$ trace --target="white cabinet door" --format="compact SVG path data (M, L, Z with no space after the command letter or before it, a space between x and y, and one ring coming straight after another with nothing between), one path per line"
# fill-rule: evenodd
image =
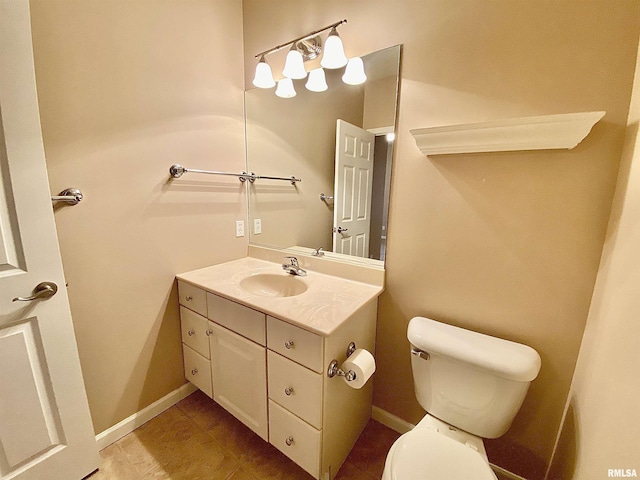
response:
M209 325L212 332L210 339L210 347L212 370L212 381L214 400L255 432L266 441L268 441L266 356L265 348L210 321Z
M98 467L99 459L82 377L56 235L40 129L31 41L29 2L0 0L0 325L0 478L13 480L40 479L81 479ZM44 282L55 283L59 289L54 296L28 301L12 301L16 297L30 297L36 286Z

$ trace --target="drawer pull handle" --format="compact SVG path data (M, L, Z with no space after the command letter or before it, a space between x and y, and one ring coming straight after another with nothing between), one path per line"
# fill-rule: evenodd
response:
M198 370L199 369L195 368L191 370L191 374L195 376L198 372Z
M287 446L291 446L294 442L294 438L291 436L290 436L286 438L285 442Z
M291 396L294 392L294 391L293 387L286 387L284 391L287 396Z
M188 295L186 297L186 301L190 301L194 298L192 296Z
M214 332L210 329L207 329L206 331L206 335L209 336Z
M293 340L289 340L284 343L285 348L290 349L294 348L294 342Z
M195 330L191 329L189 331L188 329L188 334L189 336L193 336L195 334Z

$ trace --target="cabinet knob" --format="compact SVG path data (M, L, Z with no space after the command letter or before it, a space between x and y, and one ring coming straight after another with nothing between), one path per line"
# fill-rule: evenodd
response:
M191 370L191 374L195 376L198 372L198 370L199 369L195 368Z
M286 438L285 442L287 446L291 446L294 442L294 438L291 436L290 436Z
M284 343L285 348L290 349L294 348L294 342L293 340L289 340Z
M189 336L193 336L195 334L195 330L191 329L189 331L188 329L188 334Z
M294 392L294 391L293 387L286 387L284 391L287 396L291 396Z
M206 333L207 336L209 336L214 332L210 329L207 329L205 333Z
M192 296L188 295L185 297L186 301L190 301L194 298Z

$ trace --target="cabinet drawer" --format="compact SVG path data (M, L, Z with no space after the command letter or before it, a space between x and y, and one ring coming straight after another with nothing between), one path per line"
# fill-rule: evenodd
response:
M196 312L203 316L207 316L206 292L190 284L178 280L179 303Z
M267 316L267 344L268 348L279 353L284 356L319 373L323 373L323 337L272 317Z
M321 432L312 427L269 399L269 437L270 443L314 477L319 478L321 436Z
M265 314L239 304L208 292L207 297L207 302L208 318L219 324L263 346L266 346L265 319Z
M206 358L210 358L209 351L209 321L204 317L180 305L180 311L182 342Z
M271 351L268 351L268 377L269 397L277 403L318 429L322 429L322 407L323 401L322 376L306 368Z
M210 361L183 343L184 366L185 372L185 378L192 383L210 397L213 398Z

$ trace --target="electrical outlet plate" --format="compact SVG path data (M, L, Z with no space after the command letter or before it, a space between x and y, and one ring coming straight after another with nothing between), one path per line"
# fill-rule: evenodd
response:
M244 222L243 220L239 220L237 221L236 222L236 237L243 237L244 235Z

